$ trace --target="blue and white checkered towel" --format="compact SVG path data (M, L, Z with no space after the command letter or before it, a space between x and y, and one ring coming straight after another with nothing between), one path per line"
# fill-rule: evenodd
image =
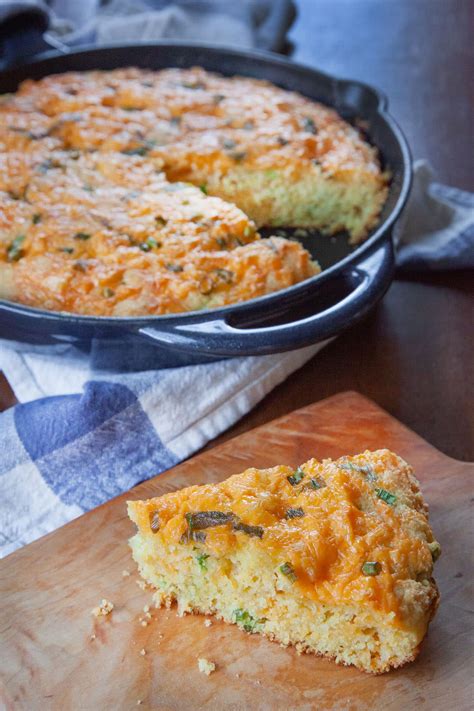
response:
M69 346L59 346L55 355L44 355L33 347L14 351L4 341L0 348L0 365L21 403L0 415L0 556L5 555L128 489L183 460L237 421L271 390L318 351L324 343L281 355L230 359L208 364L164 370L122 374L99 375L90 370L88 358Z
M239 358L208 364L158 371L147 371L117 375L93 372L87 357L70 346L57 346L54 355L44 353L41 349L2 341L0 345L0 365L21 404L0 415L0 555L4 555L54 529L93 507L127 490L139 482L167 469L195 452L245 414L272 389L325 345L321 344L298 351L272 356ZM414 189L398 234L399 261L403 268L456 268L474 266L474 195L435 184L426 163L417 165Z

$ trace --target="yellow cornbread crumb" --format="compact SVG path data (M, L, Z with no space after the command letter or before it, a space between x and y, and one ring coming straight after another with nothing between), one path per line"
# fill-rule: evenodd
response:
M106 599L102 599L100 605L96 607L92 610L92 614L97 617L102 616L106 616L111 613L114 608L114 604Z
M206 674L208 677L216 668L216 664L204 658L198 658L198 667L200 672Z

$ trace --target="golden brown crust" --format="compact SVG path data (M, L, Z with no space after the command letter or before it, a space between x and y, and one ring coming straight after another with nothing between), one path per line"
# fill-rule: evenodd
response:
M381 171L376 150L333 110L263 81L241 77L225 78L199 68L152 71L130 68L104 72L69 73L23 82L17 92L0 100L0 267L3 297L50 309L109 316L171 313L221 306L259 296L307 279L320 270L301 246L281 240L261 243L255 224L317 226L328 233L347 228L354 243L364 238L376 220L387 193L387 177ZM182 182L191 182L216 197L210 198ZM183 194L171 195L170 180Z

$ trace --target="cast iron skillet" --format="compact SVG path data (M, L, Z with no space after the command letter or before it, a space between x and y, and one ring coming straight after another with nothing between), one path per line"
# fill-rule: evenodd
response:
M87 48L67 54L47 53L39 59L0 73L0 93L14 91L21 80L74 70L109 69L128 66L157 69L174 66L179 67L199 66L228 75L238 74L266 79L284 88L296 91L333 107L348 120L358 118L367 122L369 139L379 148L383 162L392 174L389 196L378 225L366 242L351 251L344 235L333 238L315 235L301 240L323 267L321 274L284 290L246 302L217 309L170 315L126 318L87 316L52 312L0 300L0 336L39 344L72 343L83 349L90 349L92 342L96 357L96 367L107 367L112 353L115 364L119 353L125 368L165 367L216 360L230 356L267 354L299 348L334 336L364 316L384 294L393 276L394 264L392 229L406 201L411 181L411 160L406 140L387 110L387 100L380 92L360 82L338 79L278 56L262 52L232 50L206 45L163 41L155 44L110 46L99 48ZM291 229L284 232L291 237Z

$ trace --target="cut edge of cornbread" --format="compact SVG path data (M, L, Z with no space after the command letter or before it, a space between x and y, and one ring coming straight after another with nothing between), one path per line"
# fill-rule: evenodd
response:
M392 611L377 609L361 600L329 602L312 599L296 581L293 568L271 547L266 547L262 536L235 529L235 545L219 554L219 539L216 545L198 535L194 540L185 537L173 516L170 525L176 529L167 543L158 530L152 531L154 508L161 500L164 512L177 495L182 494L184 502L201 490L220 485L206 485L202 487L192 487L145 502L133 501L128 503L129 516L137 524L139 531L130 541L133 555L143 578L156 589L154 597L157 606L168 606L177 601L179 614L192 613L214 614L218 618L237 625L246 632L259 633L285 646L294 645L298 652L307 652L334 659L339 664L352 665L369 673L383 673L415 659L439 601L439 593L432 575L432 563L426 564L424 572L393 583L403 609L403 621ZM400 507L410 507L413 513L414 538L420 541L418 557L425 552L434 561L441 551L427 523L427 507L422 501L417 482L404 462L399 460L405 468L402 478L390 489L397 492ZM333 463L326 459L322 465L311 460L296 470L311 474L342 463L353 468L356 476L369 465L370 455L380 456L380 452L372 453L366 452L354 459L348 458ZM233 482L236 487L249 472L279 476L278 469L287 480L292 471L289 467L276 467L272 470L248 470L225 481L223 485ZM362 490L361 505L369 512L372 504ZM177 516L185 517L186 504ZM235 521L243 521L241 510ZM145 520L149 521L147 531L143 524ZM308 495L301 490L298 496ZM388 485L385 477L381 484ZM399 516L407 513L400 509Z
M352 175L339 178L325 175L317 166L310 166L302 175L294 176L290 169L262 170L242 166L229 171L224 175L204 175L208 192L236 205L260 227L295 227L315 229L328 236L345 230L349 235L349 245L360 244L379 221L380 213L388 195L388 175L384 173L376 174L354 170Z

